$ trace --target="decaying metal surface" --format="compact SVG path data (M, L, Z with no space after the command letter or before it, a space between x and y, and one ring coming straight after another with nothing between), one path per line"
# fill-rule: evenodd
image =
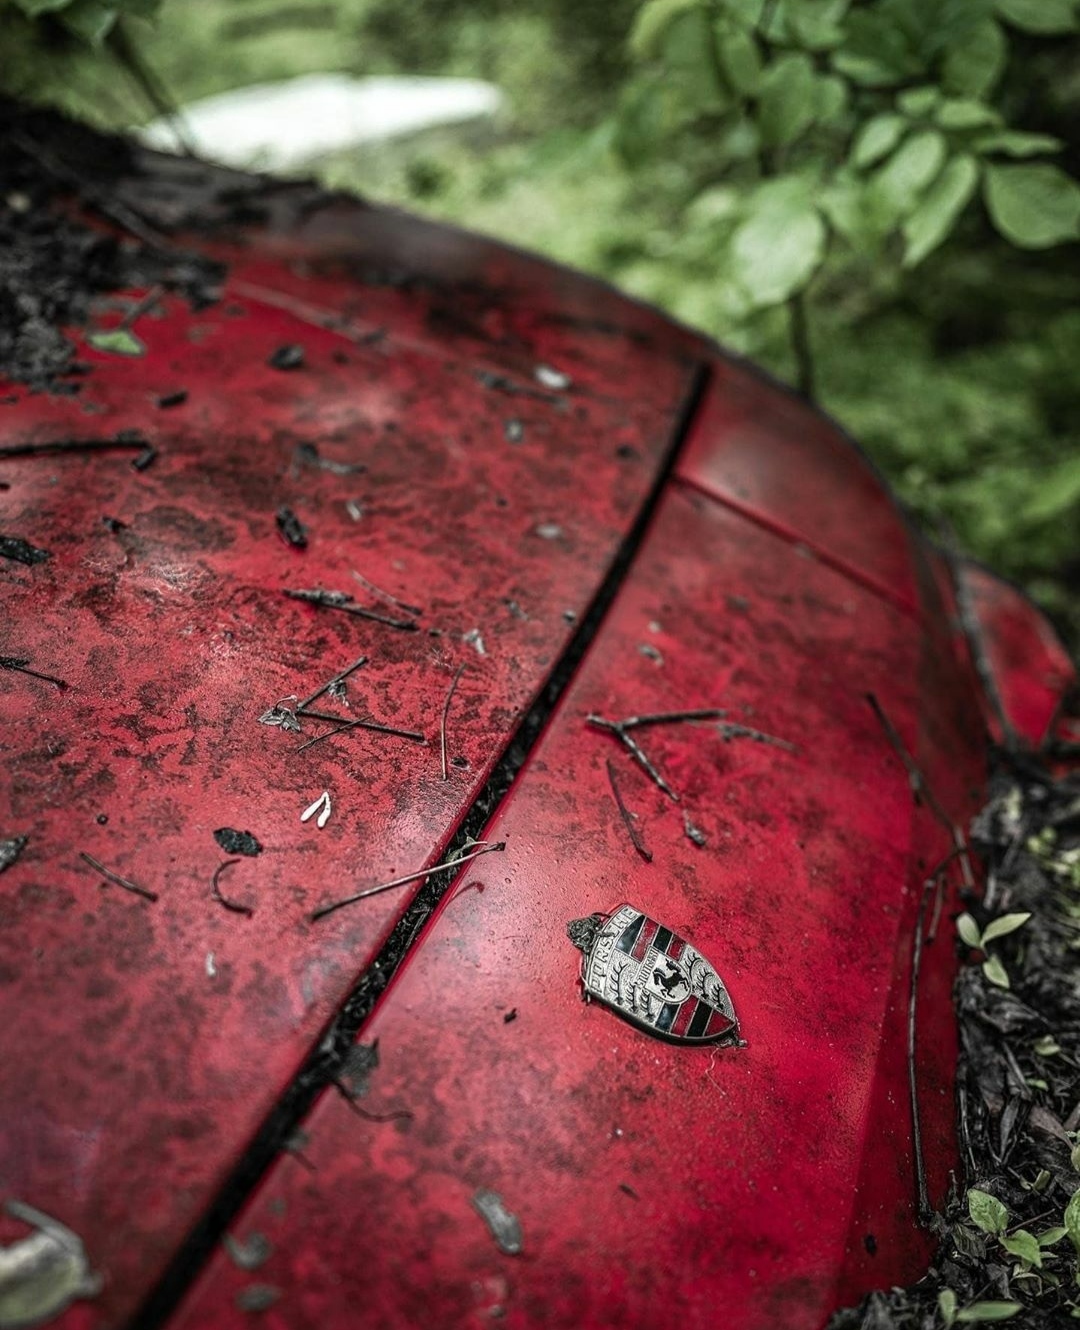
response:
M0 991L12 1015L0 1036L0 1183L79 1232L103 1288L61 1318L68 1330L137 1324L335 1326L366 1324L654 1324L807 1325L874 1284L912 1277L928 1248L916 1220L906 1039L912 942L924 885L981 795L984 747L976 674L952 614L943 562L911 535L876 477L831 426L752 373L594 283L462 234L356 204L147 158L140 180L116 184L162 225L212 217L226 182L256 209L183 241L227 267L219 300L203 310L141 288L94 317L105 332L136 310L141 355L110 355L75 333L90 371L76 396L41 396L15 384L0 393L0 534L15 543L0 561L0 867ZM728 986L746 1046L666 1046L581 997L566 923L629 901L704 952ZM939 1199L952 1158L951 926L946 909L919 974L917 1088L928 1194ZM406 964L360 1030L360 1079L339 1056L331 1023L350 991L376 993L404 947ZM647 762L587 718L715 710L636 734ZM470 862L419 939L424 873L454 852ZM287 1143L201 1275L205 1246L233 1218L273 1144ZM914 802L898 744L925 774L945 818ZM335 1065L339 1075L301 1120L297 1116ZM534 739L514 787L486 821ZM891 741L866 694L899 732Z

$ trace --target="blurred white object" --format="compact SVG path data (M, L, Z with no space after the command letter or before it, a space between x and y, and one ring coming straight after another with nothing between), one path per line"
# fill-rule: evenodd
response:
M440 126L466 123L496 115L503 105L503 94L494 84L472 79L414 77L375 77L359 79L337 74L311 74L280 82L253 85L197 101L181 109L180 116L192 149L201 157L236 167L288 170L337 150L397 137ZM135 131L146 145L168 151L182 151L171 122L163 117Z

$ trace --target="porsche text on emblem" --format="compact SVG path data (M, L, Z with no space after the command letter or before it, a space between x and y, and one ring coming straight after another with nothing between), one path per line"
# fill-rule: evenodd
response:
M595 915L569 923L567 932L572 942L583 952L581 975L586 997L601 1001L648 1032L673 1041L700 1043L737 1038L737 1023L730 996L714 967L687 941L631 905L622 905L610 916Z

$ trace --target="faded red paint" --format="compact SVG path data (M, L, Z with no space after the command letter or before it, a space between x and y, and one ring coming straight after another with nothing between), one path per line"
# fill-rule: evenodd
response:
M266 1326L476 1325L505 1310L508 1324L652 1324L809 1327L868 1288L916 1276L930 1246L915 1226L903 1027L914 920L923 878L950 846L944 831L912 804L905 775L863 696L874 691L958 822L979 804L985 755L974 674L951 626L942 562L907 529L883 486L832 426L750 372L597 284L462 234L340 201L300 208L283 189L265 229L196 243L231 264L222 302L196 315L171 299L137 326L148 354L133 361L96 354L79 398L32 397L16 387L0 418L4 443L144 431L160 454L143 473L122 453L0 460L2 530L53 552L44 565L0 564L0 650L68 681L68 691L0 670L0 834L29 834L27 851L0 879L0 981L10 1018L0 1038L0 1187L56 1216L83 1237L106 1292L63 1317L64 1327L117 1327L132 1317L413 895L411 886L310 923L313 908L436 861L560 657L664 465L699 360L714 374L652 525L580 669L487 833L508 848L465 871L363 1031L382 1057L362 1108L412 1116L373 1123L329 1091L303 1125L311 1143L274 1164L235 1229L268 1234L275 1252L252 1274L215 1255L173 1321L187 1330L249 1323L235 1300L253 1282L276 1290ZM748 1047L689 1049L659 1043L580 998L565 922L626 899L699 945L729 986ZM949 927L926 956L920 1000L920 1099L932 1195L939 1200L953 1158ZM797 751L722 739L706 724L649 733L648 746L709 843L692 845L676 808L584 716L724 705L735 721L782 735ZM426 747L355 730L309 750L257 717L282 696L309 693L364 652L348 693L357 713L426 735ZM351 570L424 609L419 632L407 633L285 599L285 587L341 589L370 604ZM220 826L253 831L265 848L221 879L225 895L255 909L247 920L210 899ZM523 1224L523 1254L500 1253L470 1198L494 1189ZM654 862L635 855L607 785L606 759L615 760ZM80 850L160 894L156 905L101 884ZM450 781L440 774L438 719L455 670L465 664L450 718ZM285 546L274 523L284 505L310 530L305 551ZM279 344L303 343L305 367L280 373L265 362ZM335 808L324 831L298 815L326 788ZM571 376L568 390L542 389L539 365ZM319 470L300 445L362 473ZM155 400L181 387L188 402L162 411Z

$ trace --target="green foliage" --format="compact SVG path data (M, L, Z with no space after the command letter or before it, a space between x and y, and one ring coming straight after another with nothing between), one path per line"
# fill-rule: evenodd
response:
M100 46L123 17L153 18L162 0L7 0L7 4L31 20L45 18L56 21L76 37L93 46Z
M991 1194L973 1187L968 1192L967 1198L970 1217L977 1227L987 1234L994 1236L1004 1233L1008 1222L1008 1212L1003 1203Z
M1038 157L1061 150L1055 137L1009 124L1007 106L993 101L1019 33L1056 36L1074 30L1073 0L878 0L858 7L843 0L776 0L766 6L743 0L646 0L637 13L629 47L641 70L626 101L618 144L636 166L691 136L707 140L700 189L722 176L749 187L754 179L816 181L823 203L813 217L804 206L790 214L795 236L811 250L802 264L783 254L783 274L776 279L765 264L743 265L736 274L753 308L784 302L810 285L827 254L834 266L844 260L832 243L915 269L953 234L976 197L979 181L990 218L1004 239L1022 248L1046 248L1080 237L1080 187L1062 170L1045 162L1010 164L999 159ZM748 220L735 214L717 241L745 255Z

